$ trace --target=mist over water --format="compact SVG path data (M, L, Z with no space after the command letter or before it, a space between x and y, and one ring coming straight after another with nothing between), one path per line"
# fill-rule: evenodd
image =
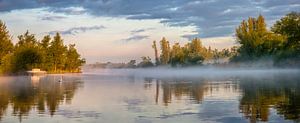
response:
M229 68L207 67L194 67L178 68L158 67L156 68L152 68L124 69L85 69L83 73L84 74L102 75L119 76L130 76L139 77L166 78L202 78L213 77L221 78L219 77L240 76L263 77L267 77L271 75L278 74L283 74L290 75L288 74L296 75L300 75L300 70L298 69L286 68L287 69L277 68L259 68L255 67L255 68L251 67L237 68Z

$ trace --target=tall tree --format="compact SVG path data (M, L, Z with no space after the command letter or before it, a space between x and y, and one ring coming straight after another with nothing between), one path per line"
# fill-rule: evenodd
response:
M169 41L166 40L164 36L160 42L161 46L161 57L160 55L161 61L160 59L161 63L161 64L166 65L169 63L170 57L170 48Z
M22 35L19 35L18 38L19 40L17 44L16 43L16 48L25 47L34 47L38 45L37 41L34 34L30 34L28 30Z
M276 54L277 50L283 42L284 38L283 36L272 33L271 32L267 30L265 20L264 22L264 17L260 14L257 19L255 18L249 17L248 21L244 20L236 30L236 34L237 40L241 45L239 49L238 50L238 56L233 59L248 60L252 60L263 57L267 57L272 56Z
M65 63L66 69L67 70L71 72L79 72L80 70L79 71L79 66L81 66L83 62L84 61L80 59L80 55L77 51L75 47L75 44L70 44L68 48L68 50L66 54L67 58L65 59L67 59Z
M180 45L179 43L175 43L172 47L171 53L171 57L170 62L172 65L173 66L175 66L181 64L181 65L184 64L184 53L183 49Z
M0 64L1 66L1 62L5 55L6 55L12 52L13 50L13 44L11 40L11 35L10 37L9 32L6 27L5 23L0 20Z
M284 46L285 48L286 51L287 49L290 53L286 54L288 55L288 54L293 57L298 56L296 57L300 58L300 12L292 12L288 14L275 23L271 29L274 33L277 33L283 35L287 37L287 41Z
M13 58L11 62L13 63L13 72L22 72L37 67L41 67L41 63L43 63L43 55L40 49L39 49L37 41L34 34L30 34L29 31L26 31L23 35L19 35L18 38L19 40L16 46L15 52L13 54Z
M51 60L51 62L53 65L52 71L57 72L57 70L62 70L64 67L65 63L65 59L66 55L67 47L64 45L63 40L60 35L61 34L57 33L56 34L53 39L51 43L50 42L49 52L49 56Z
M51 61L51 57L50 57L51 55L49 51L51 50L49 50L51 39L50 35L47 35L43 37L43 38L39 43L40 48L43 55L43 62L44 60L42 67L43 65L43 69L49 71L47 70L51 70L52 65Z
M45 35L47 36L44 36L40 43L41 47L44 49L48 49L50 45L51 38L50 35Z
M160 61L159 60L157 47L156 42L157 41L153 41L152 49L153 48L154 49L155 57L155 65L159 65Z
M192 40L191 43L188 43L187 48L187 60L188 64L194 65L198 64L202 64L202 63L204 60L204 53L203 55L204 51L203 53L204 50L202 46L202 44L199 38L196 38Z

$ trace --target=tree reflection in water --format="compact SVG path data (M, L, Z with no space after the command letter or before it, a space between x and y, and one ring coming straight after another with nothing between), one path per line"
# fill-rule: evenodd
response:
M12 112L14 116L18 116L21 121L23 116L27 116L31 110L38 110L38 114L43 114L48 112L50 115L54 115L55 111L58 109L59 105L65 103L70 104L73 97L77 89L83 85L80 78L64 78L66 81L59 83L58 80L61 76L47 76L43 77L31 76L33 77L25 76L21 76L19 77L1 77L0 86L0 120L9 106L13 107L12 108Z
M161 91L162 101L165 106L166 106L173 101L177 100L181 100L182 98L187 97L189 101L194 101L191 103L195 103L198 104L202 102L205 95L211 95L216 92L220 94L224 91L225 92L235 92L239 91L236 83L232 81L225 81L220 83L219 81L212 81L204 79L194 79L190 80L180 79L151 79L147 78L146 80L145 78L145 83L144 87L147 88L151 88L153 83L155 82L155 86L156 94L155 99L156 103L158 103L160 94L160 89L162 92Z
M288 119L300 122L300 81L299 77L295 76L291 76L287 77L278 75L280 76L273 76L267 79L263 79L245 78L240 83L241 90L243 90L243 96L240 101L240 110L246 117L250 119L250 122L263 121L268 121L270 110L270 108L276 109L276 110L279 115L283 115L285 119Z
M224 80L220 81L212 79L199 79L195 80L169 79L151 79L149 78L145 79L145 88L151 88L155 87L156 92L155 98L155 102L158 103L161 95L162 102L167 107L169 103L173 103L172 100L179 100L183 97L188 97L189 99L195 101L191 103L200 103L204 100L205 96L215 93L223 93L216 98L222 98L222 96L225 96L231 92L238 93L241 95L239 99L240 104L239 109L242 114L251 122L264 121L268 121L269 116L271 108L276 109L277 114L284 116L285 119L292 120L299 122L300 120L300 78L296 75L292 75L287 77L286 75L271 75L273 76L261 77L235 77L227 78L228 81ZM221 90L224 92L215 92ZM156 86L152 86L153 83Z

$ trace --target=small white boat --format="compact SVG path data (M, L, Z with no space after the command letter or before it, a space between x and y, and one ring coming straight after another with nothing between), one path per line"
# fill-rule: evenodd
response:
M26 72L30 75L42 75L48 73L46 71L42 71L39 69L35 68L35 69L30 70L32 71L28 71Z

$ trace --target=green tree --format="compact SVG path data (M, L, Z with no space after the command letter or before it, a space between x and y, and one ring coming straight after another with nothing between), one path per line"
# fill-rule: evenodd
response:
M11 35L10 37L9 32L6 27L5 23L0 20L0 66L1 64L2 59L6 56L4 55L6 55L10 53L12 53L13 49L13 44L11 40Z
M285 55L285 57L296 57L300 58L300 13L298 12L292 12L288 14L275 23L271 29L274 33L280 34L285 36L287 37L287 41L284 45L284 49L285 51L283 55Z
M49 69L50 71L52 66L51 61L50 53L49 51L51 50L49 50L51 39L50 35L45 35L47 36L44 36L42 40L39 43L39 48L41 49L40 51L42 52L43 60L42 67L43 69L48 71Z
M75 47L75 44L70 44L68 48L68 50L66 54L67 58L65 59L67 59L65 63L66 69L67 70L71 72L78 72L80 71L79 67L84 63L84 61L80 59L80 55L77 51Z
M40 68L42 63L43 63L43 58L42 54L37 47L26 48L24 47L25 48L20 48L14 52L14 62L13 60L14 67L13 72L23 72L27 70L31 70L33 68Z
M189 43L187 44L185 49L186 51L185 50L186 56L186 64L194 65L198 64L202 64L202 63L204 60L204 56L203 52L204 50L202 46L202 44L199 38L196 38L192 40L191 43Z
M236 30L236 35L238 43L242 44L241 45L239 52L241 53L242 57L246 59L250 59L255 57L258 55L260 55L260 52L254 48L258 47L258 46L263 43L263 38L266 34L267 32L266 25L264 19L262 15L259 15L258 19L250 17L249 17L248 21L246 21L244 20L241 24Z
M184 64L184 53L183 49L180 45L179 43L175 43L172 47L171 53L171 57L170 62L172 66L180 65Z
M163 37L161 41L160 40L161 48L161 54L160 59L162 60L160 60L162 65L167 65L169 63L170 57L170 48L169 41L168 41Z
M249 17L248 21L244 20L236 30L236 35L238 43L241 45L237 51L237 56L231 60L236 61L249 61L254 60L265 57L272 57L277 54L282 44L285 39L285 37L281 35L275 34L267 30L265 20L264 22L264 17L260 14L257 19L255 18Z
M49 52L48 50L52 66L52 71L56 72L63 70L64 66L66 61L65 62L67 47L64 45L63 40L60 35L61 34L57 33L56 34L53 39L54 40L50 43Z
M29 31L26 31L23 35L19 35L18 38L19 40L17 44L16 43L16 48L11 59L12 67L12 72L23 72L27 70L29 70L36 67L42 67L41 65L43 62L43 56L42 52L38 46L38 44L34 34L30 34Z
M52 41L50 35L43 36L43 39L38 42L34 34L30 34L28 30L23 34L18 36L18 41L14 47L9 34L4 23L0 20L0 73L22 73L33 68L39 68L46 71L55 73L60 72L80 72L80 66L85 63L85 59L82 59L79 54L75 48L75 44L71 44L68 48L64 45L63 40L58 32L57 32Z
M28 30L22 35L19 35L18 38L19 40L17 44L16 43L16 48L24 47L31 48L29 47L34 47L38 45L38 43L36 39L34 34L30 34Z
M49 48L51 39L50 35L45 35L47 36L44 36L40 43L40 46L45 50L47 50Z
M0 72L1 73L11 74L13 71L13 66L14 68L13 62L12 64L13 58L14 58L12 53L6 55L2 58L1 63L2 63L0 67L1 67Z

